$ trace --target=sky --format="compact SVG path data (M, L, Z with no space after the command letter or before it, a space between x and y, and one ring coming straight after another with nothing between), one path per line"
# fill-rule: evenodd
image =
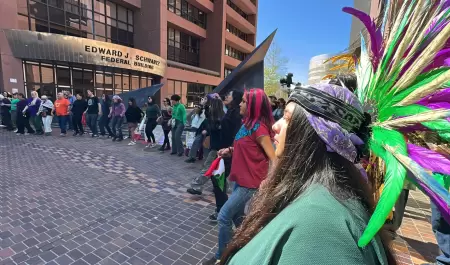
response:
M350 44L350 39L351 16L341 11L342 7L349 6L353 6L353 0L259 0L258 20L257 29L257 44L261 42L274 30L278 28L275 41L282 51L283 55L289 59L288 71L294 73L294 81L307 83L308 75L309 61L314 56L329 53L333 54L345 50Z

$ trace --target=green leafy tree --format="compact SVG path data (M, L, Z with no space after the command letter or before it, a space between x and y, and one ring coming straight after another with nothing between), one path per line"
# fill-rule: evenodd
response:
M264 88L267 95L275 95L280 93L280 79L287 74L287 65L289 61L288 58L283 56L281 48L276 44L278 43L273 42L266 55L264 65Z

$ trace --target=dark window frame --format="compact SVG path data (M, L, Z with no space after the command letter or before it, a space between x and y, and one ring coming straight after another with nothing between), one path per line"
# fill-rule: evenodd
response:
M229 56L230 57L234 58L241 61L245 60L248 54L247 54L232 47L226 44L225 47L225 55Z
M167 0L167 7L169 11L177 15L182 17L187 20L201 27L202 28L206 29L207 21L207 15L205 12L194 6L185 0L179 0L179 4L182 6L177 6L177 1L175 0L171 3L172 0Z
M18 13L24 15L28 18L28 29L32 30L31 20L34 19L44 22L46 30L45 32L58 31L64 31L64 35L76 36L85 38L89 36L93 39L101 39L99 40L120 44L125 46L134 47L134 15L132 10L113 2L108 3L115 5L116 18L108 16L106 10L108 2L100 0L104 5L104 12L100 13L95 10L95 0L89 0L92 5L92 9L79 1L64 0L62 8L37 0L26 0L27 6L28 14ZM125 38L119 39L118 16L118 12L119 6L123 7L126 12L126 22L122 22L127 30L123 29ZM55 10L64 14L63 24L50 18L50 10ZM32 13L33 3L37 3L37 7L42 9ZM111 32L116 31L118 34L108 34L108 25L112 27ZM105 34L98 34L98 26L102 27ZM85 27L89 28L89 23L92 27L92 31L83 29ZM52 30L52 25L56 25L64 30L57 28ZM43 12L39 17L36 12ZM107 22L115 20L109 24ZM97 20L100 17L102 21ZM45 15L45 19L41 18Z
M167 58L170 60L195 66L199 66L199 62L200 60L199 56L200 52L200 39L185 33L172 28L168 28L169 35L167 33L168 43L168 53ZM177 41L176 35L179 35L179 41ZM173 32L173 39L171 39L171 32Z

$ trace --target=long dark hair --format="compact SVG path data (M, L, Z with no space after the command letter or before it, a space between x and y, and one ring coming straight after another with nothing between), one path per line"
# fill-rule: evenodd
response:
M272 112L272 108L269 99L263 90L258 88L248 90L243 94L247 102L247 110L244 116L244 120L243 122L246 128L249 129L253 128L257 122L264 124L269 129L271 139L273 136L272 125L274 124L274 120Z
M352 92L356 92L355 91L357 87L357 78L355 74L350 73L348 74L340 74L338 75L334 78L329 81L329 84L337 85L339 86L343 86L343 85L347 88Z
M259 191L252 200L251 210L239 228L224 254L221 264L225 264L229 258L246 245L253 238L274 218L312 185L319 184L323 186L340 202L345 206L345 201L349 199L355 199L361 202L366 211L371 214L374 204L369 187L354 164L336 153L327 152L326 144L320 138L308 121L304 109L297 105L294 110L286 132L286 137L283 155L279 159L275 168L270 172L265 184L260 187ZM387 241L383 240L384 245L388 256L389 264L395 264L395 260L389 250ZM357 213L348 210L352 215Z
M165 102L166 101L168 106L171 106L171 100L169 98L165 98Z
M131 100L132 105L131 103L131 107L136 108L137 106L136 101L134 97L130 97L129 100L130 102Z
M208 103L209 106L208 113L209 111L208 120L211 125L216 123L220 123L221 120L225 114L223 108L223 102L219 99L214 98L210 98Z
M105 94L104 93L105 97L104 102L107 106L110 106L112 101L111 97L109 95Z
M232 101L228 106L228 109L237 108L239 108L239 104L242 102L242 98L244 94L244 92L239 90L233 90L229 92L232 93L233 100Z

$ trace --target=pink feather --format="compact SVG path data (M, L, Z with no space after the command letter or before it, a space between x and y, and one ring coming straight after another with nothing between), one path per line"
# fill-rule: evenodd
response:
M370 38L372 57L373 55L372 64L373 62L374 72L377 69L379 60L381 59L382 51L382 36L381 29L377 27L373 19L367 14L359 10L349 7L344 7L343 12L350 14L357 18L363 23L367 30L369 34Z
M417 146L412 144L407 144L407 150L410 158L422 167L428 170L448 175L450 175L450 160L444 156L438 153L422 147Z

